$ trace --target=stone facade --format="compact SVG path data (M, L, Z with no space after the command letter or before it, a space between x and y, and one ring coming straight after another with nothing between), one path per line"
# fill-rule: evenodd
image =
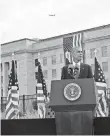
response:
M3 92L2 96L7 96L8 75L11 68L11 62L12 58L11 56L14 51L15 56L14 56L17 61L17 72L19 84L20 91L20 95L31 95L36 93L36 89L35 68L35 59L38 58L38 53L40 53L40 55L39 59L41 63L43 71L47 69L47 78L45 79L47 84L48 91L50 92L51 88L51 80L60 80L61 76L61 69L64 65L64 61L63 42L63 38L66 37L72 36L76 33L79 33L78 32L72 33L58 36L45 39L42 39L37 41L30 39L23 39L16 41L11 42L2 44L1 47L2 55L1 53L2 72L3 82L2 84ZM79 31L83 33L83 45L86 53L85 56L85 62L89 64L94 64L94 58L90 58L90 49L95 48L97 49L97 59L102 66L102 62L107 62L108 64L108 71L104 71L107 80L108 86L109 88L110 86L110 25L105 25L107 26L103 26L86 30L82 31ZM105 47L103 46L107 46L107 55L106 57L102 57L102 47ZM52 56L56 54L56 64L52 64ZM56 69L56 77L52 78L52 69ZM47 59L47 64L43 66L43 58L46 57ZM10 63L7 65L6 61ZM8 67L9 64L9 69Z

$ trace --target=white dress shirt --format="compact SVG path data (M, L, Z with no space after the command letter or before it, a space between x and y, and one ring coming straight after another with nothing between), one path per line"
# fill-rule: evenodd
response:
M79 70L80 73L80 66L81 62L75 63L73 60L73 66L75 69L76 64L78 66ZM74 73L74 69L73 70Z

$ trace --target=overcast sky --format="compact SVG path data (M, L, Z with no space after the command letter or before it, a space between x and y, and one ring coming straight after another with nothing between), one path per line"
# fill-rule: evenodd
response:
M110 0L0 0L0 29L1 43L3 43L16 40L23 38L45 38L59 35L77 31L103 25L106 25L110 23ZM55 16L48 16L52 14L55 14Z

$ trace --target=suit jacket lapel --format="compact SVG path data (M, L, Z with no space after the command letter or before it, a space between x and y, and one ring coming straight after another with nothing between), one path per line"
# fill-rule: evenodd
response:
M80 72L79 77L81 77L81 75L82 75L84 70L84 66L82 62L80 65Z

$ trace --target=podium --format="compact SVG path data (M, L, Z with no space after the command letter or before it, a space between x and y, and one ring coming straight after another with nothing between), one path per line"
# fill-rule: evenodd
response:
M77 79L55 80L51 82L51 87L50 102L50 106L55 112L55 117L57 134L60 135L91 135L93 132L93 121L94 113L97 102L97 97L96 86L94 80L90 78L86 79Z

